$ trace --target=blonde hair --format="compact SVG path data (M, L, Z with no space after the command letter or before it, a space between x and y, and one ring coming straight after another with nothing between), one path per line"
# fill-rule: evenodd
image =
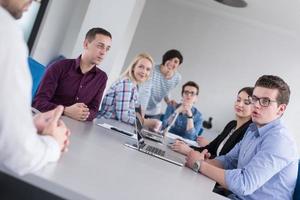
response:
M120 78L128 77L131 81L137 82L134 76L134 69L137 63L142 59L146 59L150 61L152 65L153 68L154 63L153 59L150 54L146 53L140 53L142 54L138 54L132 61L124 72L122 73ZM148 80L150 77L150 76L146 79Z

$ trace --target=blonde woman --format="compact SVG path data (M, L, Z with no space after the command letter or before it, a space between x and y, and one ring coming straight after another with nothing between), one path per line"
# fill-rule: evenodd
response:
M148 80L152 71L153 67L153 60L151 56L147 53L143 53L136 56L133 60L129 66L121 76L108 90L103 100L99 114L101 116L108 119L114 119L126 123L131 124L135 124L135 107L137 106L138 94L138 85Z

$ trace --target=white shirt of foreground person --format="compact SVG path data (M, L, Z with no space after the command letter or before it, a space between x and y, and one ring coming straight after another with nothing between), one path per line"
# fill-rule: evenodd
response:
M57 142L51 137L38 135L32 119L31 109L31 90L32 82L27 62L28 53L26 45L24 41L22 32L18 27L14 18L5 10L0 5L0 17L1 21L0 32L0 95L1 102L0 103L0 164L20 175L35 171L43 167L46 163L59 160L60 154L60 148Z

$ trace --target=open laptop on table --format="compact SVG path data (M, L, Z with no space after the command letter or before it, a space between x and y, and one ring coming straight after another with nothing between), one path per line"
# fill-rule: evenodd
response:
M137 141L135 144L131 144L127 143L125 145L129 147L158 158L177 165L180 166L184 166L185 161L185 157L182 155L171 150L167 145L160 143L154 142L150 140L147 140L147 138L144 138L142 131L143 128L141 124L139 124L141 116L137 113L136 114L136 127Z
M164 139L166 136L170 128L172 127L176 120L178 116L178 113L175 113L170 116L166 125L167 126L162 127L159 132L156 132L146 129L143 127L142 118L140 120L140 117L136 117L136 122L139 129L140 127L142 135L145 137L152 140L163 143ZM134 112L140 116L141 116L141 109L140 107L136 107Z

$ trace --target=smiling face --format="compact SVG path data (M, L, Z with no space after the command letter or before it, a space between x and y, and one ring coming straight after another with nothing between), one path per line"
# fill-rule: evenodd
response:
M286 104L280 104L280 106L276 100L278 95L278 90L276 89L272 89L261 87L255 87L254 91L253 92L253 96L258 99L266 99L270 100L270 102L268 106L261 106L259 100L255 102L252 102L252 121L254 122L260 127L280 117L284 112L286 108Z
M180 63L180 62L179 58L176 57L166 61L164 65L161 65L161 72L164 76L167 80L168 79L172 78L178 67Z
M29 6L31 5L32 1L33 0L3 0L1 1L0 2L2 7L6 9L15 19L19 19L21 18L24 11L27 11Z
M250 96L244 91L241 91L238 95L234 105L234 108L236 116L242 118L249 118L250 120L252 110L251 109L251 103L248 97Z
M112 41L110 37L102 34L96 34L93 40L89 41L88 39L85 39L84 44L84 52L83 52L87 57L89 59L88 62L93 65L98 65L102 62L106 55L109 50L110 50Z
M133 76L136 82L141 83L142 83L149 79L153 66L151 61L145 58L141 58L140 61L139 59L133 69Z

